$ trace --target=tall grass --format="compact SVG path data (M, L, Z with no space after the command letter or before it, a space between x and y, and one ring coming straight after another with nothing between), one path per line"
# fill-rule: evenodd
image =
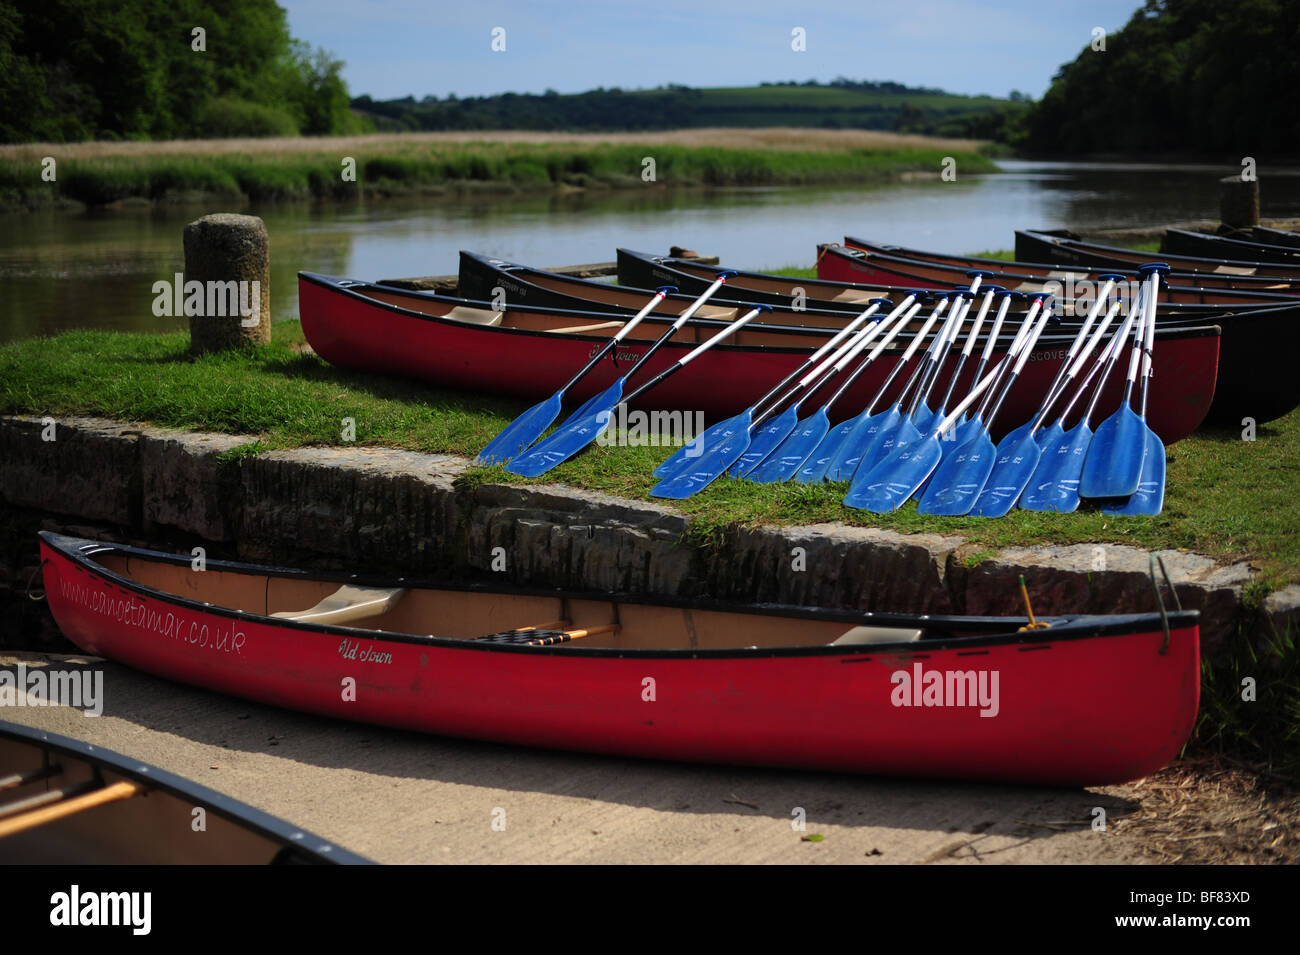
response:
M703 145L612 143L425 142L387 145L382 152L368 154L302 150L278 153L138 154L64 158L58 162L56 179L48 183L41 178L41 163L26 155L0 156L0 207L66 200L98 206L129 198L159 201L202 195L272 199L343 198L373 192L380 194L493 187L509 190L572 187L646 186L650 184L725 186L786 185L880 180L907 172L939 170L950 149L902 145L896 147L797 150ZM973 152L958 155L959 166L969 172L993 171L992 162ZM355 166L355 180L344 176Z

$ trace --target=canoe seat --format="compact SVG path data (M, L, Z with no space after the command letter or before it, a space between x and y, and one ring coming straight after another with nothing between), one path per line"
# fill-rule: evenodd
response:
M344 585L312 607L299 611L284 611L273 613L273 617L314 624L338 625L385 613L392 609L407 591L401 588L372 588Z
M906 642L912 642L920 639L923 630L877 626L859 626L850 629L833 641L830 645L851 645Z
M454 306L446 314L441 317L466 323L490 326L497 326L501 324L505 312L478 309L466 306Z

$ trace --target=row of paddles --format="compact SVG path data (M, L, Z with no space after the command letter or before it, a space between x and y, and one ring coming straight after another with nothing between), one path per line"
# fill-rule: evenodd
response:
M1014 294L994 286L980 288L986 273L972 272L971 288L939 296L871 401L857 414L831 425L835 406L861 374L919 317L921 292L910 293L897 305L879 298L750 406L707 430L656 468L653 496L680 499L694 495L724 474L757 482L849 480L846 505L878 512L892 511L914 497L922 514L1000 516L1016 505L1029 510L1074 511L1083 497L1099 498L1107 512L1155 514L1162 509L1165 449L1145 421L1160 274L1167 265L1143 266L1144 284L1117 328L1122 302L1109 300L1118 276L1107 276L1037 413L994 445L989 431L1051 316L1051 296L1035 296L1004 357L989 367ZM610 426L613 408L646 392L754 319L767 307L758 305L631 392L625 392L627 382L734 273L724 272L693 302L622 377L578 408L549 436L541 437L560 413L564 395L673 290L663 287L562 389L518 417L481 452L477 460L528 477L539 476L585 448ZM1092 431L1091 424L1099 397L1131 336L1132 346L1122 407ZM969 391L949 409L959 378L977 346L990 312L995 312ZM946 387L941 388L943 366L959 340L976 301L980 302ZM833 384L828 397L808 417L799 417L806 400ZM888 407L879 406L908 366L912 375ZM1081 421L1067 431L1064 424L1085 394L1090 397ZM911 366L922 343L941 319L943 323L919 362ZM1132 409L1134 386L1142 378L1138 411ZM1050 414L1068 394L1069 399L1056 419Z

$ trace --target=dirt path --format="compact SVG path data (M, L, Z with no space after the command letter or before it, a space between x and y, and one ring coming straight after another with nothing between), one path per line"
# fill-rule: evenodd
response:
M1153 851L1152 830L1199 833L1173 816L1158 776L1135 786L1074 790L914 781L650 762L525 749L425 736L307 716L175 684L93 658L21 654L0 656L0 666L56 664L68 668L91 666L104 669L104 715L93 719L69 708L4 707L0 718L49 730L126 753L229 794L380 862L815 863L1112 863L1172 860L1167 851ZM1092 829L1095 807L1104 809L1110 822L1105 832ZM1296 831L1290 823L1264 832L1268 842ZM806 811L806 831L791 827L796 806ZM1254 797L1239 804L1243 810L1259 808ZM1250 825L1258 829L1268 817L1255 814ZM1198 852L1211 843L1198 837Z

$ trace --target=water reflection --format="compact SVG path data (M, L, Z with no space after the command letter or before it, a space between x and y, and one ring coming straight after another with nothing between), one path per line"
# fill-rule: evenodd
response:
M643 190L557 194L375 200L350 204L277 203L246 209L265 218L272 242L271 308L274 319L297 314L295 273L300 269L369 278L451 273L461 247L538 265L609 261L617 244L656 252L677 244L722 256L725 263L760 269L812 263L816 242L840 239L845 233L956 253L1012 248L1014 228L1136 226L1217 214L1217 177L1236 171L1229 167L1007 162L998 176L958 176L956 183L932 180L854 188L836 187L676 190L649 185ZM44 212L0 217L0 283L6 308L0 314L0 341L82 327L153 330L183 327L184 320L154 317L152 285L183 268L182 229L186 223L216 207L141 205L79 213ZM1300 216L1300 174L1263 168L1262 209L1269 216Z

